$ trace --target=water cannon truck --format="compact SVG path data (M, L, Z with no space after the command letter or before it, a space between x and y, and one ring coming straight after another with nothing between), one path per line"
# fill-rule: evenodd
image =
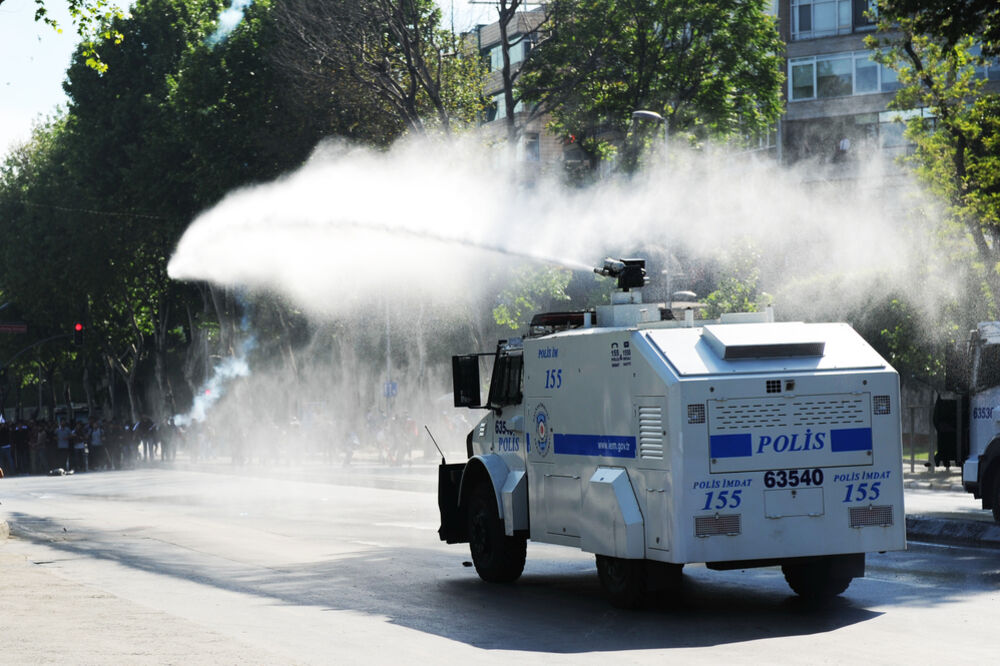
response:
M774 322L773 311L727 314L717 321L696 321L690 309L676 319L668 306L642 302L646 263L640 259L608 259L595 271L618 280L610 304L588 310L535 315L525 337L500 340L494 351L452 357L455 406L490 410L466 437L467 461L439 466L440 538L449 543L468 543L479 577L496 583L516 581L524 569L527 540L569 546L595 555L600 584L613 604L630 608L676 587L684 564L700 563L718 571L780 565L790 588L803 597L820 598L841 594L854 578L864 575L866 553L905 549L899 380L896 371L846 323ZM480 367L483 356L493 356L493 370L485 403L481 397Z
M963 487L981 501L983 509L991 510L995 521L1000 524L1000 321L979 322L970 333L965 349L949 355L946 366L946 391L939 396L933 410L933 423L937 432L937 451L934 462L949 466L953 461L961 464Z

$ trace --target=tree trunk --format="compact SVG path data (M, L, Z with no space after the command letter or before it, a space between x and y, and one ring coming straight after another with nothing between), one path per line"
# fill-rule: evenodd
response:
M173 399L166 376L166 343L169 327L169 315L170 311L169 304L164 297L159 304L157 321L154 330L154 375L158 393L153 409L155 418L158 420L163 418L165 411L170 411Z
M105 368L108 390L108 397L111 416L116 419L119 417L117 406L115 391L115 374L114 369L109 360L106 358Z
M296 356L291 346L291 331L286 319L281 304L274 303L274 308L282 330L281 341L283 352L292 371L295 376L299 378L299 371Z
M513 150L518 139L519 131L515 121L514 110L516 105L514 97L514 75L511 68L510 55L509 24L516 15L517 10L521 4L521 0L500 0L498 11L499 19L500 43L502 55L502 78L504 90L504 98L506 110L505 122L509 147Z
M227 302L226 292L218 289L212 285L208 285L208 290L215 313L215 317L219 327L219 352L226 355L232 355L232 336L230 333L230 320Z
M89 367L85 367L83 371L82 379L88 413L88 415L94 415L94 405L93 394L89 379Z

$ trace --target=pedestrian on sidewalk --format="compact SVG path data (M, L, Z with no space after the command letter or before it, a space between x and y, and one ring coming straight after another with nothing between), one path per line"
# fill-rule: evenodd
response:
M43 421L35 421L31 433L29 444L29 449L30 461L29 470L31 474L42 474L46 472L50 469L46 451L48 444L47 422Z
M107 469L111 466L107 456L104 438L104 429L102 423L95 419L91 419L89 448L90 452L90 459L93 463L95 469Z
M72 466L74 471L79 472L84 472L89 471L89 453L88 446L90 434L90 429L88 424L82 422L77 424L72 438L73 444L73 459Z
M56 438L56 457L55 464L67 471L70 467L70 442L73 432L63 419L59 419L57 428L54 433Z

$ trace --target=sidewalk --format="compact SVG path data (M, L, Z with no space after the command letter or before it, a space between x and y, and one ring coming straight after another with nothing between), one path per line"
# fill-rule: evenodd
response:
M904 498L906 513L907 539L911 541L926 541L951 545L978 546L1000 548L1000 526L993 522L992 512L981 508L981 501L963 489L960 468L930 470L918 463L911 473L908 461L904 466Z

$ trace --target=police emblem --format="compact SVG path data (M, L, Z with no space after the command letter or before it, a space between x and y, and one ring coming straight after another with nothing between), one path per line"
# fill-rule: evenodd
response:
M536 439L536 446L540 455L544 456L548 453L549 435L549 429L547 421L548 417L547 411L544 404L539 403L534 412L534 419Z

